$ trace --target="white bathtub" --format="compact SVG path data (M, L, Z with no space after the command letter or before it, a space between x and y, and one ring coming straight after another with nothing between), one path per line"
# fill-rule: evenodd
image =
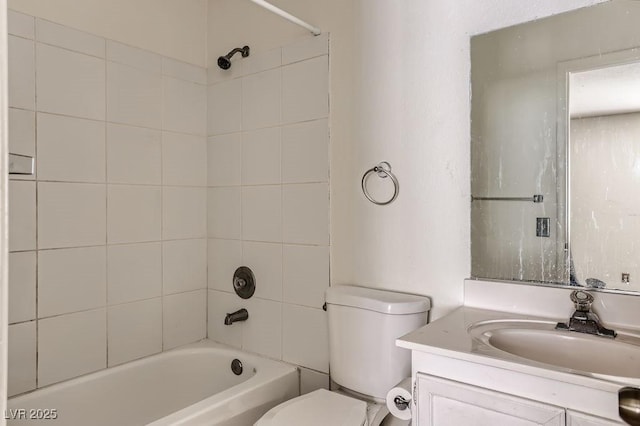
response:
M6 416L9 425L38 424L44 425L115 426L138 425L250 425L273 406L298 395L298 374L295 367L228 348L209 341L203 341L47 387L9 400ZM237 377L231 370L231 362L237 358L243 363L243 373Z

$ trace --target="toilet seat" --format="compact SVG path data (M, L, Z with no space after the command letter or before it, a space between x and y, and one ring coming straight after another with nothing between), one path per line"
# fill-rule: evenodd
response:
M321 389L287 401L271 409L257 422L254 426L324 426L328 425L345 426L362 426L367 424L367 402L325 390Z

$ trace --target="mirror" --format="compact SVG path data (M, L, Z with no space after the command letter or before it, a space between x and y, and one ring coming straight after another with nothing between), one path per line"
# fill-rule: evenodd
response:
M616 0L473 37L471 41L472 95L471 124L471 229L472 277L565 285L577 285L626 291L640 291L640 115L640 32L636 30L640 17L640 1Z

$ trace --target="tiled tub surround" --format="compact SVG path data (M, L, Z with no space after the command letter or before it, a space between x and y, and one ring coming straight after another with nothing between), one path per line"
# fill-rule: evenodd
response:
M211 339L301 366L301 392L328 386L328 345L325 313L321 310L324 290L329 284L328 36L308 38L301 43L235 60L229 73L213 68L207 70L32 17L10 11L10 151L37 157L36 177L12 177L10 188L10 395L16 394L115 365L204 338L207 333ZM245 302L231 292L231 274L241 263L252 267L259 283L255 298ZM250 321L224 328L223 314L242 307L249 309Z
M9 391L12 395L206 338L207 238L207 161L206 120L207 101L206 70L26 15L9 12L10 95L10 152L35 156L37 177L13 178L10 183L10 232Z
M216 67L209 69L208 106L208 219L209 253L208 294L208 337L223 343L301 366L302 392L319 387L328 387L328 343L326 315L322 308L325 290L329 285L329 159L328 38L325 34L317 37L310 37L297 44L262 52L252 51L250 58L234 59L231 69L223 71ZM243 301L233 293L231 276L239 265L247 265L254 271L257 283L255 297ZM224 314L245 307L249 313L248 321L227 326L223 324Z

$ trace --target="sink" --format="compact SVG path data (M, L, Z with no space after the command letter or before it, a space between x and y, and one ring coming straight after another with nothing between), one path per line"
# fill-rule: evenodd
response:
M486 321L470 326L469 331L473 339L501 352L532 361L601 377L617 377L640 378L640 338L634 335L621 333L614 339L563 330L555 330L556 322L519 320L509 321L501 320L499 321Z

